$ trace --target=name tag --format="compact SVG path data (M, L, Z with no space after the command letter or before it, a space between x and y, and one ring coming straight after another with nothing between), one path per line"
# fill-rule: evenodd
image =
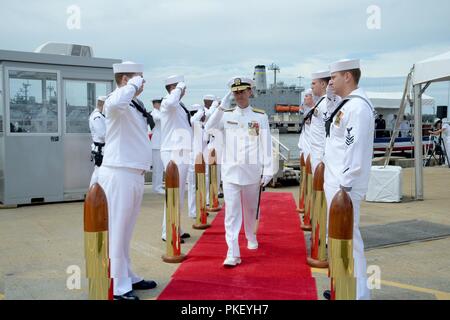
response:
M227 124L236 125L240 124L239 123L234 121L227 121Z

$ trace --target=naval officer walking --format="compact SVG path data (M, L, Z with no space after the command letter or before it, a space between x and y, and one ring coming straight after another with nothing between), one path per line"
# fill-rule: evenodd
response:
M103 106L107 96L100 96L97 100L97 106L91 114L89 118L89 126L93 142L92 144L91 151L92 156L91 161L94 161L95 167L91 178L90 187L98 181L98 172L103 160L103 149L105 145L106 125L105 120L105 116L103 113Z
M370 299L370 292L367 285L366 259L364 253L364 246L359 227L360 213L360 205L367 191L372 161L374 133L374 108L364 91L358 87L361 75L360 60L343 60L330 65L331 78L330 85L336 95L340 96L343 100L330 116L326 124L326 131L327 137L324 160L325 166L325 189L328 211L336 193L341 189L349 193L353 206L354 221L353 230L353 245L354 273L356 280L356 296L358 300ZM325 298L330 298L330 294L328 290L324 294Z
M222 173L224 197L226 203L225 220L226 241L228 246L227 256L223 264L227 267L234 267L241 263L241 258L238 240L243 218L245 234L248 241L247 248L251 250L256 250L258 246L255 230L259 194L262 187L267 185L273 177L272 156L272 144L269 124L267 115L262 111L253 108L250 104L250 99L252 92L253 80L245 77L234 77L228 84L231 90L223 99L220 105L206 124L205 129L209 132L214 129L217 139L218 130L223 134L224 148L222 155ZM233 94L237 104L236 108L230 109Z
M103 164L99 172L99 182L106 194L108 205L110 271L113 284L114 298L121 300L139 300L132 290L153 289L156 285L155 281L146 281L135 274L132 270L129 252L130 243L137 217L140 212L144 189L144 174L151 167L151 148L148 136L148 115L142 103L136 98L143 92L145 80L143 78L143 65L130 62L125 62L113 65L117 89L107 97L104 105L106 120L106 127L105 148Z

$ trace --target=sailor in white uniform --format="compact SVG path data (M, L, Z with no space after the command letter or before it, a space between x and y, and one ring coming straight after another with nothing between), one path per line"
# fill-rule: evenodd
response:
M160 108L162 99L156 99L152 101L153 105L153 110L151 114L155 123L155 126L152 130L151 142L152 148L152 182L153 192L160 194L165 194L165 190L163 184L163 179L164 167L161 158L161 115Z
M303 121L301 125L301 131L299 139L298 146L300 150L300 155L303 154L305 162L309 155L311 151L310 140L310 120L306 119L306 117L311 109L314 107L314 101L313 94L311 89L307 89L304 93L303 117Z
M91 152L92 156L91 161L94 161L95 167L92 176L91 175L90 187L98 181L98 172L103 160L103 149L105 145L106 126L105 121L105 115L102 113L105 100L106 100L106 96L99 96L97 100L97 106L91 114L89 118L89 126L93 142L91 148Z
M252 93L253 80L245 77L234 77L228 84L231 90L222 100L220 105L206 124L205 129L209 132L215 129L215 136L222 132L224 144L224 149L222 153L222 174L224 194L226 204L225 221L226 240L228 247L227 257L224 262L224 267L233 267L241 263L238 240L243 218L245 234L248 241L247 248L251 250L256 250L258 246L255 230L257 208L260 190L270 182L273 176L272 155L272 143L268 118L264 111L254 109L250 104L250 97ZM230 109L233 94L238 107Z
M186 91L186 86L184 76L179 75L175 75L167 78L165 82L167 94L162 101L161 108L161 157L165 170L171 160L177 164L179 175L179 190L180 212L182 212L184 207L185 192L189 168L191 164L193 131L191 124L191 115L187 109L181 101ZM162 239L166 242L166 210L164 205L164 214L162 228ZM184 239L190 237L189 233L184 233L180 227L181 233L181 242L184 243ZM188 210L188 216L193 219L197 218Z
M310 120L310 138L312 170L313 174L314 174L317 167L323 159L325 148L325 139L326 135L325 128L325 119L327 115L327 101L326 90L331 78L330 71L326 70L324 71L320 71L313 73L311 77L312 79L311 88L314 96L319 98L316 104L309 114Z
M143 104L136 98L144 91L143 65L130 62L126 62L113 65L117 87L107 98L104 105L104 110L106 118L106 127L105 148L103 162L99 172L99 183L105 192L108 204L109 230L109 254L114 294L114 299L131 300L138 300L132 290L150 289L156 287L156 283L152 281L146 281L135 274L132 270L129 252L131 238L137 218L141 208L144 189L144 174L151 167L151 148L148 135L148 115Z
M211 116L215 111L219 105L219 101L217 101L215 96L207 94L203 98L204 107L198 107L198 111L192 118L193 122L199 123L199 127L194 127L194 133L197 132L195 128L199 128L199 134L194 134L194 138L196 147L200 149L200 142L203 155L204 159L206 163L206 170L205 174L206 180L206 196L207 206L209 206L209 168L208 164L209 158L209 152L212 148L217 149L216 152L221 151L221 146L219 146L214 136L205 132L204 126ZM218 162L217 167L217 190L219 190L220 184L220 165ZM216 158L220 160L219 155L216 154Z
M330 84L335 94L342 97L342 101L329 117L326 126L327 139L324 159L325 167L325 190L327 202L329 208L336 193L341 189L349 193L353 206L354 217L353 236L353 251L355 276L357 283L357 299L370 299L370 292L367 285L366 259L364 253L364 245L359 228L360 212L360 204L367 192L373 153L374 127L374 108L364 91L358 87L361 73L359 60L343 60L330 65L331 79ZM325 292L326 297L329 298L329 293Z
M192 145L191 162L189 167L188 176L188 208L190 217L196 216L196 187L195 164L196 158L199 153L204 153L205 138L204 135L203 124L201 121L203 117L202 115L203 109L200 104L193 104L190 108L190 112L192 115L191 122L193 133Z

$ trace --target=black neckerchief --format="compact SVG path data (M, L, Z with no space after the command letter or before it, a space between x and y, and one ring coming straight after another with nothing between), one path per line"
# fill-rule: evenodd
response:
M314 112L320 104L325 98L326 97L322 97L317 103L308 113L304 118L303 121L300 125L300 133L302 133L303 128L306 122L307 121L311 119Z
M182 102L180 100L179 104L180 102L180 105L186 113L187 115L188 122L191 127L192 127L191 121L191 117L190 113Z
M145 108L144 108L139 104L136 101L132 100L131 103L132 103L132 107L136 108L136 110L140 112L147 121L147 123L150 127L152 130L155 126L155 123L151 114L147 112Z
M330 129L334 118L337 114L348 101L350 101L350 99L346 99L342 101L341 102L331 115L325 122L326 133L326 137L329 137L330 135Z

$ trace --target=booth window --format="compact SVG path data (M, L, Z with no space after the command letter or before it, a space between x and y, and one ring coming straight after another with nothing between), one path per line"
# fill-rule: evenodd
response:
M65 104L66 108L65 112L66 116L66 133L83 133L90 134L89 125L89 116L96 107L97 97L108 94L111 86L110 82L98 82L71 80L65 80Z
M9 117L10 120L9 127L11 133L58 133L58 98L57 77L56 73L29 71L9 70L9 86L10 90Z

